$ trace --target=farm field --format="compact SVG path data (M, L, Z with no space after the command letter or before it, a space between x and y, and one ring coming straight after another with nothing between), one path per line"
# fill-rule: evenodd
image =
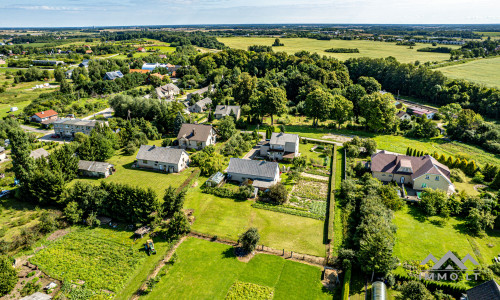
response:
M201 177L197 180L196 187L189 188L184 206L185 209L194 209L195 222L192 226L193 231L227 238L233 240L237 240L239 235L250 227L258 228L261 238L259 243L277 249L292 250L296 252L321 256L325 256L325 248L323 240L324 221L256 208L250 206L254 201L243 201L219 197L202 193L200 187L206 182L207 177Z
M239 282L254 284L274 290L274 299L332 299L331 294L322 290L321 280L321 270L317 267L287 260L280 257L263 254L257 254L247 263L241 262L234 256L232 247L230 246L193 238L188 238L176 251L178 259L168 270L166 274L148 295L144 296L144 299L159 299L167 295L172 299L224 299L233 284Z
M39 251L30 261L36 264L51 277L80 284L84 282L86 287L99 294L118 294L118 298L127 299L138 289L151 270L171 245L158 239L154 239L157 254L149 256L143 251L143 243L150 237L145 237L136 241L132 239L133 232L113 229L107 226L102 226L94 229L73 227L67 235L52 243L46 248Z
M281 42L285 45L280 47L273 47L273 51L283 51L292 54L304 50L313 53L315 52L319 54L334 57L342 61L352 58L360 57L383 58L390 56L395 57L398 61L406 63L418 61L422 62L433 61L443 61L449 59L449 54L441 53L421 52L417 52L417 49L422 48L429 47L429 44L418 44L412 49L406 46L398 46L394 43L378 42L362 40L354 40L350 41L344 40L329 40L331 41L300 38L282 38ZM247 50L250 45L272 45L275 38L251 37L228 37L226 38L218 38L219 41L232 48ZM330 48L358 48L361 53L330 53L323 51ZM449 46L452 48L459 48L459 46Z
M158 50L163 53L170 52L174 52L176 49L176 47L164 46L147 46L145 47L148 51L153 50Z
M435 69L442 72L446 76L452 79L464 79L491 87L495 87L500 88L500 57L495 57L497 58L492 58L476 60L463 64L449 66Z

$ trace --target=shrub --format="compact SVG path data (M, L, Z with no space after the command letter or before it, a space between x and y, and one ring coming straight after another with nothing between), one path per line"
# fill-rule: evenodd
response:
M6 256L0 256L0 296L3 296L9 294L15 286L18 280L16 270L12 266L12 261Z
M428 289L425 286L425 285L418 281L409 281L404 283L401 289L401 298L403 299L424 300L432 299L432 296Z
M260 236L257 228L251 227L253 228L250 228L244 233L239 237L238 241L241 245L243 250L244 250L249 253L253 252L255 249L260 239Z
M288 191L284 185L280 183L277 183L270 187L268 193L267 191L267 196L273 201L278 204L282 204L286 202L288 198Z
M455 168L450 170L450 177L453 182L457 182L461 183L466 181L466 178L464 173L462 170Z
M45 234L53 231L57 229L57 225L58 225L54 215L46 211L44 212L43 212L40 218L40 222L39 226L40 228L40 232Z

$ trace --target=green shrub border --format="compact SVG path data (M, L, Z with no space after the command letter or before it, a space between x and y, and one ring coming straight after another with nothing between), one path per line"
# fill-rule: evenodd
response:
M344 282L343 284L342 295L341 299L344 300L349 300L350 281L351 279L351 268L348 268L345 273Z
M251 206L255 208L263 209L276 212L284 213L297 216L306 217L319 220L325 220L325 216L322 216L300 210L293 209L293 208L275 205L261 202L256 202L251 205Z
M192 184L192 182L198 178L201 172L201 170L199 169L195 169L191 174L176 191L177 193L183 190Z
M328 213L327 218L328 216L328 230L327 237L330 242L333 240L335 212L335 189L336 167L337 146L335 144L332 149L330 172L329 191L327 199L328 203Z

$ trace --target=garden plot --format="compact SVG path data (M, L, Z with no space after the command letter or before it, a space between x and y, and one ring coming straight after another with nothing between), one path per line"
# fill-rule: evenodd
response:
M316 178L308 177L301 177L297 184L293 187L291 195L289 202L291 206L306 210L315 215L322 216L326 216L326 210L328 187L328 182L326 178L324 180Z

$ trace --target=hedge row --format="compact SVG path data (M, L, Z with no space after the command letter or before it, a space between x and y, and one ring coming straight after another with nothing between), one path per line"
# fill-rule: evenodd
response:
M194 180L196 180L199 176L201 172L200 169L197 169L192 172L192 173L183 183L176 191L177 193L190 186Z
M328 235L327 233L328 240L332 241L334 237L333 235L334 231L335 203L335 190L336 182L335 184L336 172L336 164L337 148L335 144L332 150L331 162L330 173L330 181L328 199Z
M314 182L327 183L329 182L328 177L325 177L325 179L321 179L305 176L301 176L300 179L306 181Z
M344 282L342 291L342 295L341 299L344 300L349 300L350 281L351 277L351 268L348 268L346 272L345 273Z
M203 191L203 193L211 194L219 197L226 198L234 198L236 197L238 193L235 192L226 188L220 187L204 187L202 191Z
M394 275L397 280L402 281L413 281L417 280L424 284L431 292L438 290L442 290L444 293L449 294L456 298L458 298L469 289L467 287L443 281L421 280L411 276L399 274L398 273L394 274Z
M252 204L252 207L257 208L263 209L276 212L284 213L297 216L306 217L319 220L325 220L325 217L308 212L290 208L289 207L279 206L271 204L267 204L262 202L257 202Z

